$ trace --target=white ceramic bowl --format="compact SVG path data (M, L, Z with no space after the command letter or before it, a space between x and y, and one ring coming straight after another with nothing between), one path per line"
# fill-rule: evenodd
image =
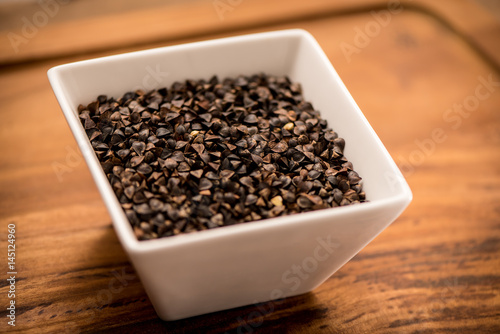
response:
M302 30L286 30L161 48L84 61L54 67L48 71L48 76L56 96L112 218L117 235L135 268L159 316L165 320L173 320L309 292L327 279L400 215L412 199L411 191L394 162L354 101L318 44L310 34ZM351 206L328 209L282 217L149 241L138 241L96 157L77 115L77 105L90 103L100 94L116 97L137 88L150 89L168 86L177 80L209 78L215 74L222 78L243 74L250 75L261 72L276 75L288 75L291 80L302 84L304 95L346 142L345 154L364 181L364 188L369 202Z

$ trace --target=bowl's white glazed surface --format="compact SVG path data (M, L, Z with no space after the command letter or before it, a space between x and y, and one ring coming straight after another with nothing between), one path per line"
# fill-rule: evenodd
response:
M301 30L288 30L229 38L142 51L63 65L50 69L48 74L51 85L112 218L117 235L134 266L159 316L165 320L173 320L304 293L312 290L322 283L398 217L411 201L411 191L394 162L359 109L318 44L310 34ZM208 79L215 74L221 79L242 74L251 75L262 72L275 75L288 75L291 80L302 84L305 99L311 102L338 134L346 140L345 154L364 181L364 189L370 202L357 205L322 210L149 241L137 240L97 159L77 115L77 105L90 103L100 94L117 97L138 88L146 90L170 86L173 82L188 79Z

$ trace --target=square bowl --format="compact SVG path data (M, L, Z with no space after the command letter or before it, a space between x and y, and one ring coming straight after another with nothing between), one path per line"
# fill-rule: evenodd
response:
M411 191L396 165L356 104L315 39L304 30L286 30L207 41L130 53L67 64L51 68L48 72L50 83L108 210L118 237L136 270L157 313L163 320L174 320L202 314L306 293L320 285L400 215L412 199ZM350 206L326 209L147 241L138 241L102 169L78 116L78 104L88 104L101 94L117 97L135 89L149 90L169 86L174 82L189 79L207 79L216 74L220 78L257 74L261 72L288 77L302 85L303 94L346 142L345 154L364 181L363 185L369 202Z

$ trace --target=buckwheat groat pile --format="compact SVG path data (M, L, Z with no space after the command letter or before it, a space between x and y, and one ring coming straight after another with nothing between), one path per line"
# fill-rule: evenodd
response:
M304 101L299 83L293 83L286 77L260 75L219 80L216 76L208 80L177 82L170 87L146 93L142 91L130 92L117 99L100 96L92 103L78 108L79 116L99 160L138 238L144 240L180 234L297 213L364 202L365 196L360 183L361 179L343 153L345 143L327 124L309 102Z

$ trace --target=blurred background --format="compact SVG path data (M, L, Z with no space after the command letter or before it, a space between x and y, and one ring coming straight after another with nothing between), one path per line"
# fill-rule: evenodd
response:
M0 61L5 64L48 57L110 49L121 47L145 45L154 42L169 42L177 39L219 33L231 33L243 28L271 26L281 23L356 11L365 11L379 7L386 7L391 1L364 0L344 1L313 1L303 2L295 1L231 0L146 0L140 1L126 0L0 0L0 32L5 36L0 43ZM461 0L432 5L431 1L403 1L408 6L429 6L456 15L455 10L447 10L446 6L463 6ZM500 20L500 0L470 0L492 15ZM399 4L399 0L392 2Z
M500 277L500 0L140 0L0 0L0 215L0 228L15 223L18 252L18 325L10 330L55 332L152 331L217 333L221 332L358 333L500 333ZM292 28L304 28L316 38L379 137L401 169L413 192L414 200L407 210L386 230L314 292L277 303L272 312L265 312L255 305L170 323L159 321L111 226L111 221L54 96L46 76L47 69L60 64L119 53L235 35ZM2 306L8 287L0 284ZM7 262L5 254L0 257L0 269ZM6 239L1 231L2 249ZM1 320L0 333L6 328Z

